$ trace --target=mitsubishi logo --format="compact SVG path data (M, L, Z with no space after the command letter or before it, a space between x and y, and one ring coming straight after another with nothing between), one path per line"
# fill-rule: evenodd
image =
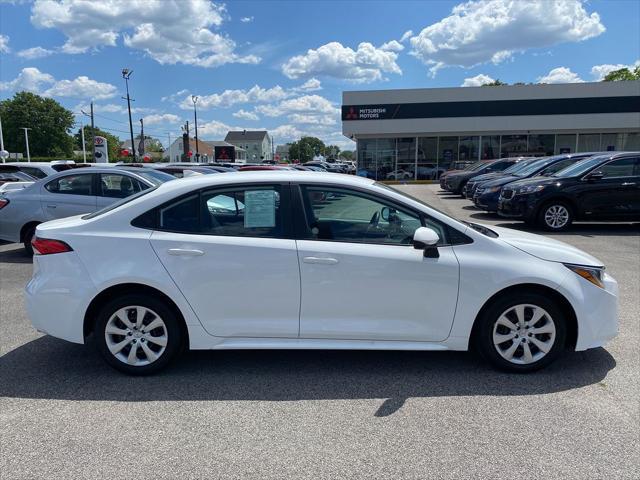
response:
M356 120L358 119L358 115L356 112L354 107L350 107L345 119L348 120Z

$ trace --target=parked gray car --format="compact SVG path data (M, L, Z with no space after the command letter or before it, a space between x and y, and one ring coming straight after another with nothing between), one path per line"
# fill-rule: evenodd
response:
M96 168L92 167L67 171L52 175L38 181L23 190L7 192L0 196L0 240L23 243L28 253L32 253L31 240L38 224L48 221L76 215L90 213L107 206L121 199L158 185L166 181L173 180L173 176L152 169L132 168Z

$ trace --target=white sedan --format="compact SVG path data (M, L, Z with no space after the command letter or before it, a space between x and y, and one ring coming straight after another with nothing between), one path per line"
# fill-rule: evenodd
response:
M466 350L474 345L489 362L502 369L526 373L549 364L566 348L579 351L604 345L617 334L617 284L599 260L567 244L519 231L460 222L425 204L388 187L360 177L311 172L271 171L229 175L206 175L160 185L92 214L38 224L34 241L34 275L26 288L28 312L35 329L72 342L85 343L90 334L109 365L129 374L149 374L167 365L185 347L193 349L309 349Z

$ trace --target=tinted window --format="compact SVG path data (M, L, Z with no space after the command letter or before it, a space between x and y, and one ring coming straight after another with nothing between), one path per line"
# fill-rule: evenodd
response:
M587 173L590 169L594 167L607 158L603 156L597 156L584 159L566 168L555 173L554 176L563 178L570 177L579 176Z
M19 167L21 171L25 172L25 173L38 179L41 179L47 177L46 173L41 170L37 168L31 167Z
M540 175L551 175L564 169L571 165L577 161L575 158L570 158L557 162L544 169L540 173Z
M185 198L181 199L176 202L166 206L159 208L159 225L160 229L178 232L189 233L198 233L200 229L199 210L199 195L195 194Z
M626 177L634 175L634 168L636 163L636 159L632 157L615 160L604 165L597 169L597 171L602 172L605 178Z
M514 161L509 161L505 162L497 162L489 166L488 170L495 171L502 171L508 168L513 165L514 165Z
M45 187L49 192L54 193L78 195L86 195L88 196L95 195L93 188L93 174L78 174L76 175L68 175L54 180L46 184Z
M403 209L381 198L346 189L316 186L304 186L302 191L305 210L306 226L305 237L309 239L358 243L370 243L400 245L411 245L415 230L424 225L418 213ZM426 224L438 233L442 241L446 242L446 229L444 225L429 219Z
M222 189L206 191L202 194L200 203L202 224L202 233L211 235L258 237L281 237L283 233L283 221L281 195L281 190L279 186L252 186L236 189Z
M125 198L137 193L150 187L136 179L127 175L117 174L100 174L100 184L101 192L99 196L115 198Z

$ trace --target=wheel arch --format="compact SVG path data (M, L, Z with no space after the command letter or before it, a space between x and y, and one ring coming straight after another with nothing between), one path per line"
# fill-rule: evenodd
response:
M37 221L30 221L23 225L20 230L20 236L19 241L24 243L26 232L32 228L37 226L43 222Z
M544 285L531 283L526 283L509 286L493 294L483 305L476 316L471 330L470 341L471 345L475 339L482 315L497 299L507 295L516 295L519 293L537 293L550 298L557 304L564 314L567 321L567 335L565 343L565 347L572 349L576 346L578 335L578 328L577 317L574 309L569 300L556 290Z
M189 334L185 319L180 309L174 301L166 294L154 287L148 285L137 283L125 283L111 286L102 291L93 298L86 310L83 321L83 335L85 339L90 336L94 329L97 315L101 308L109 301L115 297L124 294L139 294L153 296L165 302L170 309L174 312L179 322L181 328L184 345L189 346Z
M571 197L566 195L556 194L542 201L537 208L535 212L535 218L538 218L543 209L549 205L555 202L561 202L567 204L571 208L574 219L578 217L580 212L578 208L577 202Z

